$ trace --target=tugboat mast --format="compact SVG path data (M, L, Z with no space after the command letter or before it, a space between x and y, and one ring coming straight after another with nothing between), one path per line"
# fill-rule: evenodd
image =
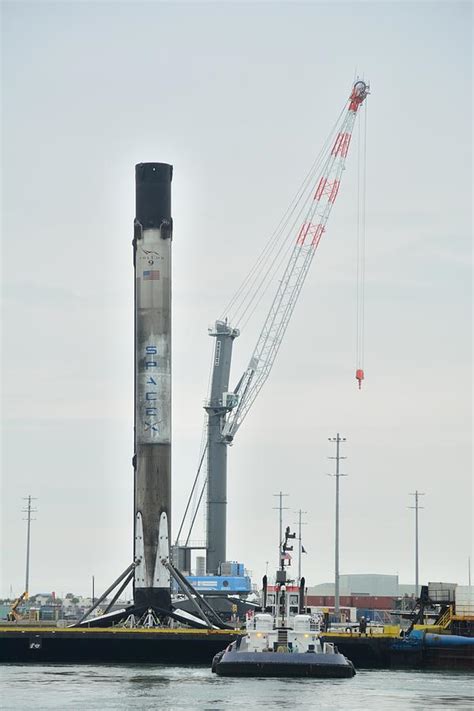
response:
M279 528L278 551L278 568L280 567L281 559L281 550L283 543L283 510L287 510L287 507L283 507L283 497L287 496L289 495L280 491L278 494L275 494L272 496L279 497L279 507L273 507L279 511Z

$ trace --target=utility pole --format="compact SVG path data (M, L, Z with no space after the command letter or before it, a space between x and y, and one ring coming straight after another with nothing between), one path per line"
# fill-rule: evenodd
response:
M336 471L334 475L328 475L336 477L336 501L335 524L335 599L334 612L336 617L339 618L340 610L339 577L340 577L339 568L339 478L346 475L340 473L340 460L347 458L340 455L340 443L346 441L345 437L341 438L338 432L337 436L332 438L328 438L329 442L336 442L336 456L327 458L336 460Z
M30 495L22 498L28 502L26 508L21 511L27 514L27 518L22 520L27 520L27 537L26 560L25 589L25 596L28 600L29 592L29 578L30 556L30 544L31 522L32 521L31 514L36 512L37 510L32 508L31 501L37 498Z
M287 510L288 507L283 507L283 497L289 495L282 493L281 490L278 494L274 494L274 496L279 497L279 507L272 507L279 510L279 534L278 557L278 561L277 570L281 569L280 568L281 560L281 549L283 541L283 510Z
M306 522L302 522L302 516L308 512L300 510L294 513L298 513L298 549L299 553L298 562L298 585L300 584L301 578L302 549L302 525L306 525Z
M425 494L416 490L415 492L410 494L410 495L415 497L415 506L410 508L415 510L415 594L417 598L419 595L419 520L418 513L419 509L425 507L419 506L419 497L425 495Z

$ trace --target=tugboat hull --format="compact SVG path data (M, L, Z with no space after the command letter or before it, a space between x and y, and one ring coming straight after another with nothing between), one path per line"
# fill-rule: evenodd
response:
M329 655L315 652L299 653L252 652L226 651L215 656L211 670L221 676L270 677L302 677L325 678L352 678L355 674L355 670L351 662L343 655L338 653Z

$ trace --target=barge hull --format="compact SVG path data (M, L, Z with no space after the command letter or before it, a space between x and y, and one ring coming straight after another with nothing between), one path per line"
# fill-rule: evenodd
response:
M266 677L301 677L324 678L349 678L354 676L355 672L352 664L341 655L331 655L312 653L271 653L262 652L250 653L238 652L226 652L215 667L216 673L221 676ZM328 660L328 656L337 656L336 660L332 659Z
M236 635L227 631L201 630L133 630L91 629L21 628L12 629L2 628L0 632L0 663L151 663L181 665L205 664L210 666L214 655L235 640Z
M474 646L427 646L419 644L413 645L406 643L398 637L381 635L374 636L327 633L322 636L323 640L335 644L340 652L354 663L354 667L367 669L382 668L438 669L451 670L474 670Z

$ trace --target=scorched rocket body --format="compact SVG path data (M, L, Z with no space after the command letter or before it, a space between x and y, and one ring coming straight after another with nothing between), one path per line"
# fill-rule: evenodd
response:
M171 244L172 238L171 193L172 165L160 163L145 163L136 165L136 213L133 245L135 274L135 451L134 462L135 484L135 513L134 556L139 562L135 569L134 590L135 607L169 610L171 602L169 570L160 561L169 559L171 504Z

